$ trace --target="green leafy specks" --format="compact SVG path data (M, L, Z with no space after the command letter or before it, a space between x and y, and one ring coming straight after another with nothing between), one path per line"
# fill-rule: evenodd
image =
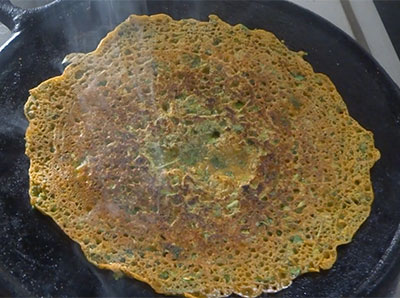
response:
M340 114L343 114L345 110L340 106L336 106L336 112Z
M281 124L286 127L290 126L291 123L290 123L289 119L284 116L283 115L280 119Z
M96 85L100 86L104 86L108 83L107 82L106 80L103 80L101 81Z
M180 93L176 95L175 98L175 99L180 100L182 100L186 98L186 94L182 93Z
M290 273L293 277L297 277L301 272L301 269L298 267L294 267L290 269Z
M294 79L298 81L302 81L306 78L304 76L298 73L291 73L291 74L294 78Z
M291 149L292 154L295 155L298 153L298 144L299 143L295 142Z
M232 129L236 132L240 133L241 132L244 130L243 126L239 124L234 124L233 126L232 124Z
M296 109L301 109L299 108L303 105L302 104L298 99L293 96L292 95L289 99L289 101L293 106Z
M233 177L232 178L234 177L234 173L231 171L226 171L224 174L229 177Z
M205 65L207 66L203 67L202 72L202 73L206 74L209 74L210 73L210 69L209 65Z
M247 144L253 146L251 145L255 145L255 144L254 140L253 140L249 138L250 139L246 139Z
M226 164L224 160L220 157L218 156L214 156L212 157L211 157L210 161L214 168L219 169L221 169L226 168Z
M213 209L213 212L214 216L218 218L221 217L222 213L222 210L220 205L218 204L217 203Z
M239 205L239 201L237 200L235 200L233 201L226 206L226 207L228 210L232 210L238 207Z
M128 257L132 257L133 256L133 252L132 249L125 249L125 252Z
M191 65L192 68L198 67L200 65L201 61L200 57L196 55L193 59Z
M196 175L198 175L201 180L205 182L209 182L208 181L210 177L210 174L208 168L204 169L198 169L200 168L196 169Z
M246 104L241 101L237 101L234 103L234 107L237 109L239 109L244 108L242 107Z
M35 105L34 104L33 102L29 102L29 103L26 108L26 114L29 120L30 119L34 119L35 115L35 111L31 108Z
M182 163L188 166L192 166L203 159L202 149L200 145L190 143L185 145L184 145L180 152L179 153L179 158Z
M257 137L258 140L263 142L269 140L270 138L270 132L267 130L265 129L260 131Z
M74 77L75 75L75 79L79 80L84 75L84 71L82 70L78 70L77 72L76 70Z
M216 37L213 39L213 45L216 46L220 44L221 40L220 38Z
M239 24L239 26L243 31L248 32L249 30L245 25L241 24Z
M267 218L261 221L258 221L256 224L257 227L261 226L265 225L263 226L268 226L272 224L273 223L273 219L269 217L265 217Z
M359 149L362 153L366 153L366 152L368 148L368 147L366 143L362 143L359 145Z
M263 282L264 281L263 278L262 278L259 276L258 276L254 279L258 282Z
M249 110L251 112L258 112L262 109L258 106L256 105L252 106L251 107Z
M192 68L198 67L201 63L201 60L199 56L198 55L194 55L184 54L183 57L183 62L187 64Z
M259 276L258 275L255 279L257 282L262 283L266 283L270 282L274 280L274 277L267 277L263 278Z
M224 276L223 276L225 281L228 282L230 282L231 279L229 274L224 274Z
M168 271L164 271L160 273L159 276L160 278L165 280L169 278L169 272Z
M203 232L203 236L206 241L211 235L207 232Z
M161 148L160 144L156 142L151 142L153 143L149 143L147 147L147 152L149 156L155 165L158 166L162 164L163 164L163 151Z
M168 112L170 106L168 102L163 102L161 105L161 107L164 112Z
M153 60L151 63L151 67L154 73L156 74L158 71L158 69L159 65L157 61Z
M177 259L179 258L181 253L183 249L182 248L175 245L168 245L167 250L171 253L172 257L172 259L176 260Z
M245 228L241 229L240 233L241 231L241 234L247 235L250 234L250 230L248 228Z
M179 107L183 109L187 114L207 115L210 115L211 113L210 109L209 109L205 106L203 102L200 101L197 97L193 96L187 96L184 101L179 102Z
M39 195L42 191L41 187L37 185L35 185L31 187L31 195L36 197L39 196Z
M135 215L141 210L140 207L136 207L138 206L134 207L133 209L128 209L128 213L133 214L131 215Z
M301 214L303 211L305 207L305 206L297 208L294 210L297 214Z
M201 108L196 99L192 97L186 99L184 104L184 108L186 112L186 113L191 114L196 114L199 110Z
M175 193L176 192L172 192L168 189L161 189L160 194L166 196L170 195L174 195Z
M290 241L293 243L301 243L303 242L303 238L302 240L301 236L297 235L293 235L295 236L290 237Z

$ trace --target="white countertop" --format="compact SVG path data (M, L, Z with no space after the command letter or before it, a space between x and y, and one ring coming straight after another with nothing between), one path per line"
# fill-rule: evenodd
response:
M341 29L356 40L361 45L376 59L396 83L400 87L400 61L397 55L381 19L375 6L372 0L289 0L320 15Z

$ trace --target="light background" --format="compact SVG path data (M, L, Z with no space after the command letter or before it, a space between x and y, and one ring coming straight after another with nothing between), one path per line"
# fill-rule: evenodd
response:
M400 62L376 8L372 0L289 0L321 16L340 28L354 39L371 54L377 60L396 83L400 86ZM47 4L53 0L10 0L15 5L24 8L31 8ZM0 49L10 37L11 33L4 25L0 23ZM400 297L400 276L393 276L397 281L397 288L390 290L392 297Z

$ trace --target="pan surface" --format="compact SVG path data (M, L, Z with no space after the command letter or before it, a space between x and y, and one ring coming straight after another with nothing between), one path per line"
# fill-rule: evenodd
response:
M157 296L148 285L128 278L115 280L111 272L98 269L86 261L78 245L68 238L52 220L30 207L28 192L28 178L29 159L24 155L25 145L24 136L27 122L23 114L23 107L28 95L28 90L48 78L60 74L63 70L61 62L65 55L71 52L85 52L93 50L104 35L132 13L141 14L167 13L176 19L192 17L205 21L211 12L230 24L242 23L251 28L263 28L276 34L291 50L303 50L309 53L306 58L313 66L315 71L327 74L332 80L347 104L350 113L363 127L374 132L376 145L382 156L371 171L375 198L370 216L357 233L351 243L338 248L338 259L332 269L318 273L309 273L297 278L289 288L271 296L286 297L323 297L360 296L373 295L383 280L390 278L388 273L398 259L400 235L400 91L379 65L350 38L341 31L321 18L288 2L278 1L112 1L68 1L64 0L30 12L12 11L14 18L6 19L10 26L16 25L14 37L0 53L0 295L27 296L121 296L152 297ZM0 3L0 19L7 17L7 13Z

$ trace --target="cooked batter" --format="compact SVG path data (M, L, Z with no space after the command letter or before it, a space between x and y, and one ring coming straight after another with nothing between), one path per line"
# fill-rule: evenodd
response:
M92 53L68 56L72 62L61 76L47 80L32 90L24 111L29 121L26 152L30 159L30 192L32 205L51 217L74 240L78 242L89 261L100 267L122 272L148 283L160 294L182 294L192 297L238 295L254 297L264 292L275 292L288 286L299 274L331 268L336 259L336 246L349 242L369 214L373 196L369 170L379 157L371 132L365 130L349 115L345 104L328 77L315 72L303 58L304 53L291 51L272 34L263 30L250 30L242 25L231 26L212 15L207 23L191 19L176 21L165 15L150 16L131 16L108 35Z

